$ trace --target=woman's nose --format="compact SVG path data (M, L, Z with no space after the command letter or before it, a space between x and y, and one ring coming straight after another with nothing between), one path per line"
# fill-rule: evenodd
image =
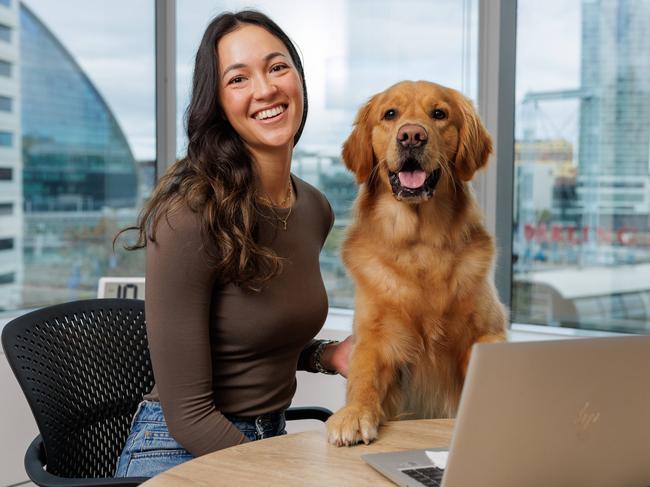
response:
M256 99L265 99L275 94L277 90L276 86L271 79L264 76L258 76L255 80L255 84L254 95Z

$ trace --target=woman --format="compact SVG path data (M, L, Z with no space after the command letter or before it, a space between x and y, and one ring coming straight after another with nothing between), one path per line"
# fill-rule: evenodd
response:
M162 178L138 222L139 240L133 248L147 247L146 270L146 302L147 330L156 386L139 406L115 476L150 476L197 456L248 441L285 433L284 413L296 389L295 369L346 374L350 338L341 343L313 341L327 315L327 300L317 258L334 219L330 205L318 190L290 174L291 154L304 126L307 112L306 90L301 62L293 44L276 24L259 12L244 11L219 15L208 26L197 53L192 96L187 118L188 156L172 166Z

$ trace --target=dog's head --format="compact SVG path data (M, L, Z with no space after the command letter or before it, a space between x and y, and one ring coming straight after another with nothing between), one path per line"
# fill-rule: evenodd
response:
M403 81L372 97L359 111L353 131L343 146L343 159L348 168L353 171L359 184L378 178L391 188L394 196L399 200L411 203L420 203L431 198L440 180L447 178L459 181L470 181L476 170L486 165L492 146L491 139L469 100L457 91L437 84L423 81Z

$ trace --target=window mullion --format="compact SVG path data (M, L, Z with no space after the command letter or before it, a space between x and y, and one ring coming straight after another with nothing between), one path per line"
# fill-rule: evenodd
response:
M176 24L175 18L176 0L155 0L156 24L156 61L156 162L157 178L161 177L167 169L176 159Z
M478 71L478 104L479 112L494 141L494 153L487 170L477 174L474 184L478 200L485 214L487 228L497 238L498 254L495 270L495 281L502 302L510 307L511 295L512 245L514 153L515 82L516 38L516 0L479 0Z

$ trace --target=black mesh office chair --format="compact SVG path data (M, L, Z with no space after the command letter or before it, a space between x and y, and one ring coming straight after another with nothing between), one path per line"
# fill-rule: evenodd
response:
M44 487L81 486L116 486L137 485L147 478L112 479L118 457L129 433L131 420L143 395L151 390L154 380L147 344L143 301L126 299L92 299L47 307L17 318L5 325L2 334L2 344L8 361L26 397L40 432L28 448L25 457L25 468L32 482ZM290 408L286 414L286 420L309 419L326 420L332 412L324 408Z

